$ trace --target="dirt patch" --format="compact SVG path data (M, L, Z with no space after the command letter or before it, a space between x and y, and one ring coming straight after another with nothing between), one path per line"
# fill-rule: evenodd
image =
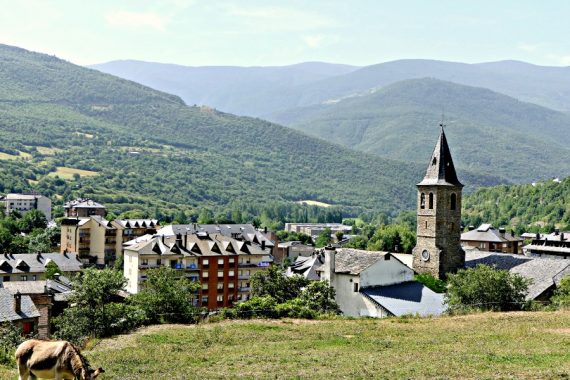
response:
M567 335L569 335L570 337L570 328L560 328L558 329L548 329L544 330L544 331L556 334Z

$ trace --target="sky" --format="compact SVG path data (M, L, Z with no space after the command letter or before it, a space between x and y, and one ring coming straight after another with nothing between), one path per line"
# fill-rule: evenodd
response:
M125 59L172 63L190 66L218 65L261 66L292 64L309 61L318 61L349 64L361 66L400 59L421 58L473 63L511 59L552 66L570 66L570 1L482 0L367 1L363 0L258 1L252 0L155 0L0 0L0 43L45 53L82 65Z

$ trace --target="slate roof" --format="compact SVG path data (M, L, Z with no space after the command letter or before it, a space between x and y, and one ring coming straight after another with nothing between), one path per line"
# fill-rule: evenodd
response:
M252 224L187 224L183 225L171 225L163 227L157 231L157 235L174 236L178 234L183 235L200 233L209 234L220 234L228 237L232 237L236 234L245 240L259 244L263 241L265 241L265 245L270 248L274 247L274 242L264 236L262 232L257 230Z
M506 242L519 241L519 239L506 232L502 233L494 228L489 224L482 224L479 228L461 234L461 241L480 241L498 243Z
M479 264L484 264L501 269L509 270L512 273L516 273L533 281L529 286L529 292L526 299L531 300L538 297L548 290L555 286L559 285L561 278L570 274L570 260L550 258L534 258L520 255L484 252L472 249L466 249L466 267L474 267Z
M65 203L64 208L105 208L105 206L90 199L77 199Z
M24 319L35 318L40 316L39 312L29 296L25 295L21 296L21 313L16 313L14 309L14 295L9 289L0 288L0 322L15 321Z
M335 273L345 273L353 275L357 275L384 257L389 252L373 251L369 251L347 248L341 248L336 251L335 260Z
M154 219L126 219L118 220L118 219L113 222L115 222L124 228L154 228L158 226L158 220Z
M320 276L316 273L324 263L324 258L321 254L317 254L306 257L298 256L295 262L290 266L288 271L290 275L300 275L310 280L320 280Z
M6 254L0 255L0 274L16 274L20 273L24 274L33 273L41 273L45 272L45 267L48 262L52 261L56 263L62 272L79 272L82 268L82 264L75 253L43 253L41 254ZM25 267L22 263L26 263Z
M51 280L41 280L37 281L8 281L3 283L3 287L9 290L13 293L19 292L22 294L43 294L47 292L54 293L67 293L72 291L71 286L62 282Z
M419 282L413 281L387 286L360 289L360 292L375 303L381 306L394 316L413 315L427 316L430 315L441 315L446 309L444 302L444 295L436 293Z
M443 128L442 126L440 135L428 165L424 179L417 185L443 185L464 187L458 180L453 162L450 151Z

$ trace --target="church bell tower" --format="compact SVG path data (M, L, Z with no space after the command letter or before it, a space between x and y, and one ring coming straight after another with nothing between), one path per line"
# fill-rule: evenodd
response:
M445 278L447 273L453 273L465 266L465 253L461 247L460 241L461 227L461 203L463 186L458 180L442 124L440 136L428 165L424 179L417 185L418 191L417 202L417 243L413 251L413 269L419 273L428 273L438 278Z

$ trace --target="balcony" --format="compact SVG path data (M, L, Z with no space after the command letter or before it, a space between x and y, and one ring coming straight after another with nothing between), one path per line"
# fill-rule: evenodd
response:
M257 267L257 264L253 263L240 263L239 262L238 267L243 268L250 268Z
M238 290L240 292L249 292L251 291L251 287L239 287Z
M250 275L242 274L243 275L238 275L238 280L245 280L250 279Z

